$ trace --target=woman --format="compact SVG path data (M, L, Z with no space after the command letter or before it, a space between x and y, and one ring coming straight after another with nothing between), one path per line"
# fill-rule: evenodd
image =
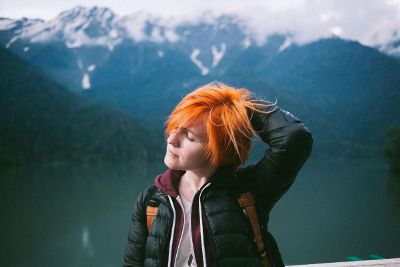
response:
M169 169L157 177L154 185L144 191L139 197L133 213L124 260L124 266L216 266L221 267L264 266L254 238L254 232L248 218L238 203L239 194L249 191L254 195L257 213L268 261L271 267L284 266L283 262L275 241L268 231L269 214L273 206L288 189L311 151L312 139L310 132L298 119L273 104L253 99L250 92L245 89L236 89L221 83L212 83L201 87L183 98L173 111L166 123L167 147L164 162ZM248 156L255 133L269 146L264 156L257 164L241 168ZM156 216L149 231L146 219L146 209L149 205L158 207Z

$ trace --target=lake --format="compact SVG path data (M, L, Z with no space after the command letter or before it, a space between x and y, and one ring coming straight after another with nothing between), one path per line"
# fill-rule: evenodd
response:
M98 266L102 267L121 266L126 243L126 238L133 206L140 191L153 182L155 176L165 168L161 163L137 162L127 164L119 163L96 165L85 165L73 163L62 163L42 164L4 169L0 170L0 206L2 235L0 245L2 266ZM367 259L370 254L376 254L386 258L400 257L400 218L395 217L392 205L386 192L386 184L389 178L387 164L383 158L371 159L315 159L311 157L302 170L293 186L275 207L271 213L270 229L276 238L286 264L299 264L325 262L345 261L347 256L356 256Z

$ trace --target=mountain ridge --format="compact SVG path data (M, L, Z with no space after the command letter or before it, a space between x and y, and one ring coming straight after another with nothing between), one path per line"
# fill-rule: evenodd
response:
M138 11L128 15L120 16L113 12L110 8L93 6L89 7L78 6L62 12L52 20L30 19L25 18L15 19L0 18L0 31L14 32L5 44L8 49L17 39L28 39L33 42L49 41L53 40L64 41L65 45L71 48L75 48L84 45L97 45L106 46L110 50L127 38L136 42L147 41L158 43L166 42L175 43L185 39L185 35L178 28L203 24L208 24L221 29L230 25L237 25L245 36L241 41L244 46L253 45L265 45L269 36L278 35L296 36L296 32L276 30L266 36L258 36L249 25L249 18L242 17L237 13L227 13L216 16L211 10L205 11L201 18L181 20L173 17L161 17L148 12ZM393 32L375 32L373 38L375 42L372 47L392 56L398 57L398 34L395 25L393 25ZM313 42L321 38L327 38L328 34L309 40L305 43ZM382 43L382 36L391 36L386 43Z
M104 104L123 111L140 121L145 121L155 132L162 133L163 122L183 95L199 86L218 79L237 87L246 87L259 95L282 104L305 120L313 129L317 143L324 142L326 151L336 149L339 143L347 149L358 147L366 151L378 151L383 143L385 129L400 123L396 116L390 116L394 112L399 112L396 103L400 101L398 92L399 60L356 41L342 39L337 37L323 39L301 45L295 43L290 34L269 36L265 44L252 43L234 17L224 16L215 24L208 22L179 25L174 28L181 38L177 42L156 41L158 37L166 35L164 30L157 25L161 23L152 17L155 24L145 23L145 34L151 39L138 41L127 39L110 49L102 45L69 47L61 40L44 43L25 43L19 39L7 48L60 84L87 100ZM5 46L4 31L0 31L0 41ZM112 14L106 15L108 10L102 10L103 17L112 18ZM135 15L144 17L142 21L149 19L142 12ZM99 29L93 33L103 32Z

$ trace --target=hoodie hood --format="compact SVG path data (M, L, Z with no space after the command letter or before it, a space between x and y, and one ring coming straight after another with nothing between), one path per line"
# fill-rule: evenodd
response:
M186 171L168 169L168 170L161 174L156 177L155 182L156 187L162 192L172 197L176 198L179 194L178 187L179 189L179 182L181 177L185 172Z
M172 197L176 198L179 194L179 182L182 175L187 171L181 170L175 170L169 169L156 177L155 182L156 187L162 192ZM222 186L224 187L237 186L237 183L233 167L229 166L224 166L218 168L216 172L210 177L209 181L215 186ZM204 187L207 183L202 186Z

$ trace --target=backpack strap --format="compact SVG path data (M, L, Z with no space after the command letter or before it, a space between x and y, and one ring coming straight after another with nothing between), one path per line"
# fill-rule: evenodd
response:
M264 244L261 231L255 206L255 199L252 193L250 191L245 193L241 194L238 200L240 207L244 209L246 212L253 229L255 239L258 249L260 255L262 259L264 267L271 267L267 258Z
M149 233L152 227L153 223L153 222L157 214L158 208L158 207L147 206L146 210L147 226L148 231Z
M146 202L146 221L148 232L151 230L153 223L158 211L159 202L155 199L153 195L156 190L156 188L155 188L149 192L149 195Z

